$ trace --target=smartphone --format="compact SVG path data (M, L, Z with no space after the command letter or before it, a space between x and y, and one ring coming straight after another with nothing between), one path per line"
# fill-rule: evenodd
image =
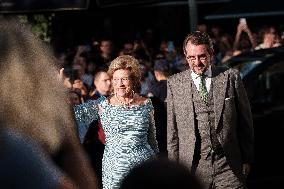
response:
M247 24L246 19L247 18L240 18L239 21L240 24L246 25Z

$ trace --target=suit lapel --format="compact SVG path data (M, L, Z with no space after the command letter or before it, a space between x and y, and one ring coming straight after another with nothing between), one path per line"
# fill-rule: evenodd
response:
M215 116L215 127L217 130L218 125L223 109L224 102L227 86L227 82L228 74L224 74L224 72L222 72L214 66L212 66L212 75L213 93L214 102Z
M183 82L185 86L184 85L184 89L188 90L187 89L189 90L187 92L189 93L186 93L186 98L192 98L192 89L191 84L192 86L193 81L191 77L191 72L192 71L188 70L184 78L184 82Z

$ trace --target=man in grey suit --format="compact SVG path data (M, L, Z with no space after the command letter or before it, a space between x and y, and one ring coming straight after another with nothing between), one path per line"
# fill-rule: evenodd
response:
M254 134L253 135L252 117L249 102L238 71L238 70L221 67L217 67L212 64L213 56L213 45L209 36L205 33L197 31L190 34L185 38L183 47L190 69L172 76L168 79L167 98L168 128L167 145L169 158L185 164L201 181L206 189L211 188L225 189L246 188L245 179L250 170L250 164L253 158Z

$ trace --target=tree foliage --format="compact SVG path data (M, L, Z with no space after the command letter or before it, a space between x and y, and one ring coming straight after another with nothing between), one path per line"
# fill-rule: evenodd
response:
M41 39L46 42L50 42L52 33L52 21L54 17L54 14L37 14L29 15L25 14L27 15L19 15L18 17L20 22L24 24L29 26L32 32L33 32Z

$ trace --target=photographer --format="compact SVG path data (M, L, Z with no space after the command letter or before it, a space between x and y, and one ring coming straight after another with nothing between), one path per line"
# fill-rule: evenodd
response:
M81 98L81 102L85 102L88 97L87 95L88 93L87 87L85 86L83 82L80 78L80 74L78 67L81 65L72 66L74 67L72 68L65 68L63 72L65 73L63 75L64 79L64 83L65 87L76 92L80 94Z
M233 47L234 53L241 53L245 51L254 49L256 46L256 41L254 36L253 35L253 34L248 26L248 25L245 18L240 18L239 23L237 27L237 30ZM245 34L247 35L244 35Z

